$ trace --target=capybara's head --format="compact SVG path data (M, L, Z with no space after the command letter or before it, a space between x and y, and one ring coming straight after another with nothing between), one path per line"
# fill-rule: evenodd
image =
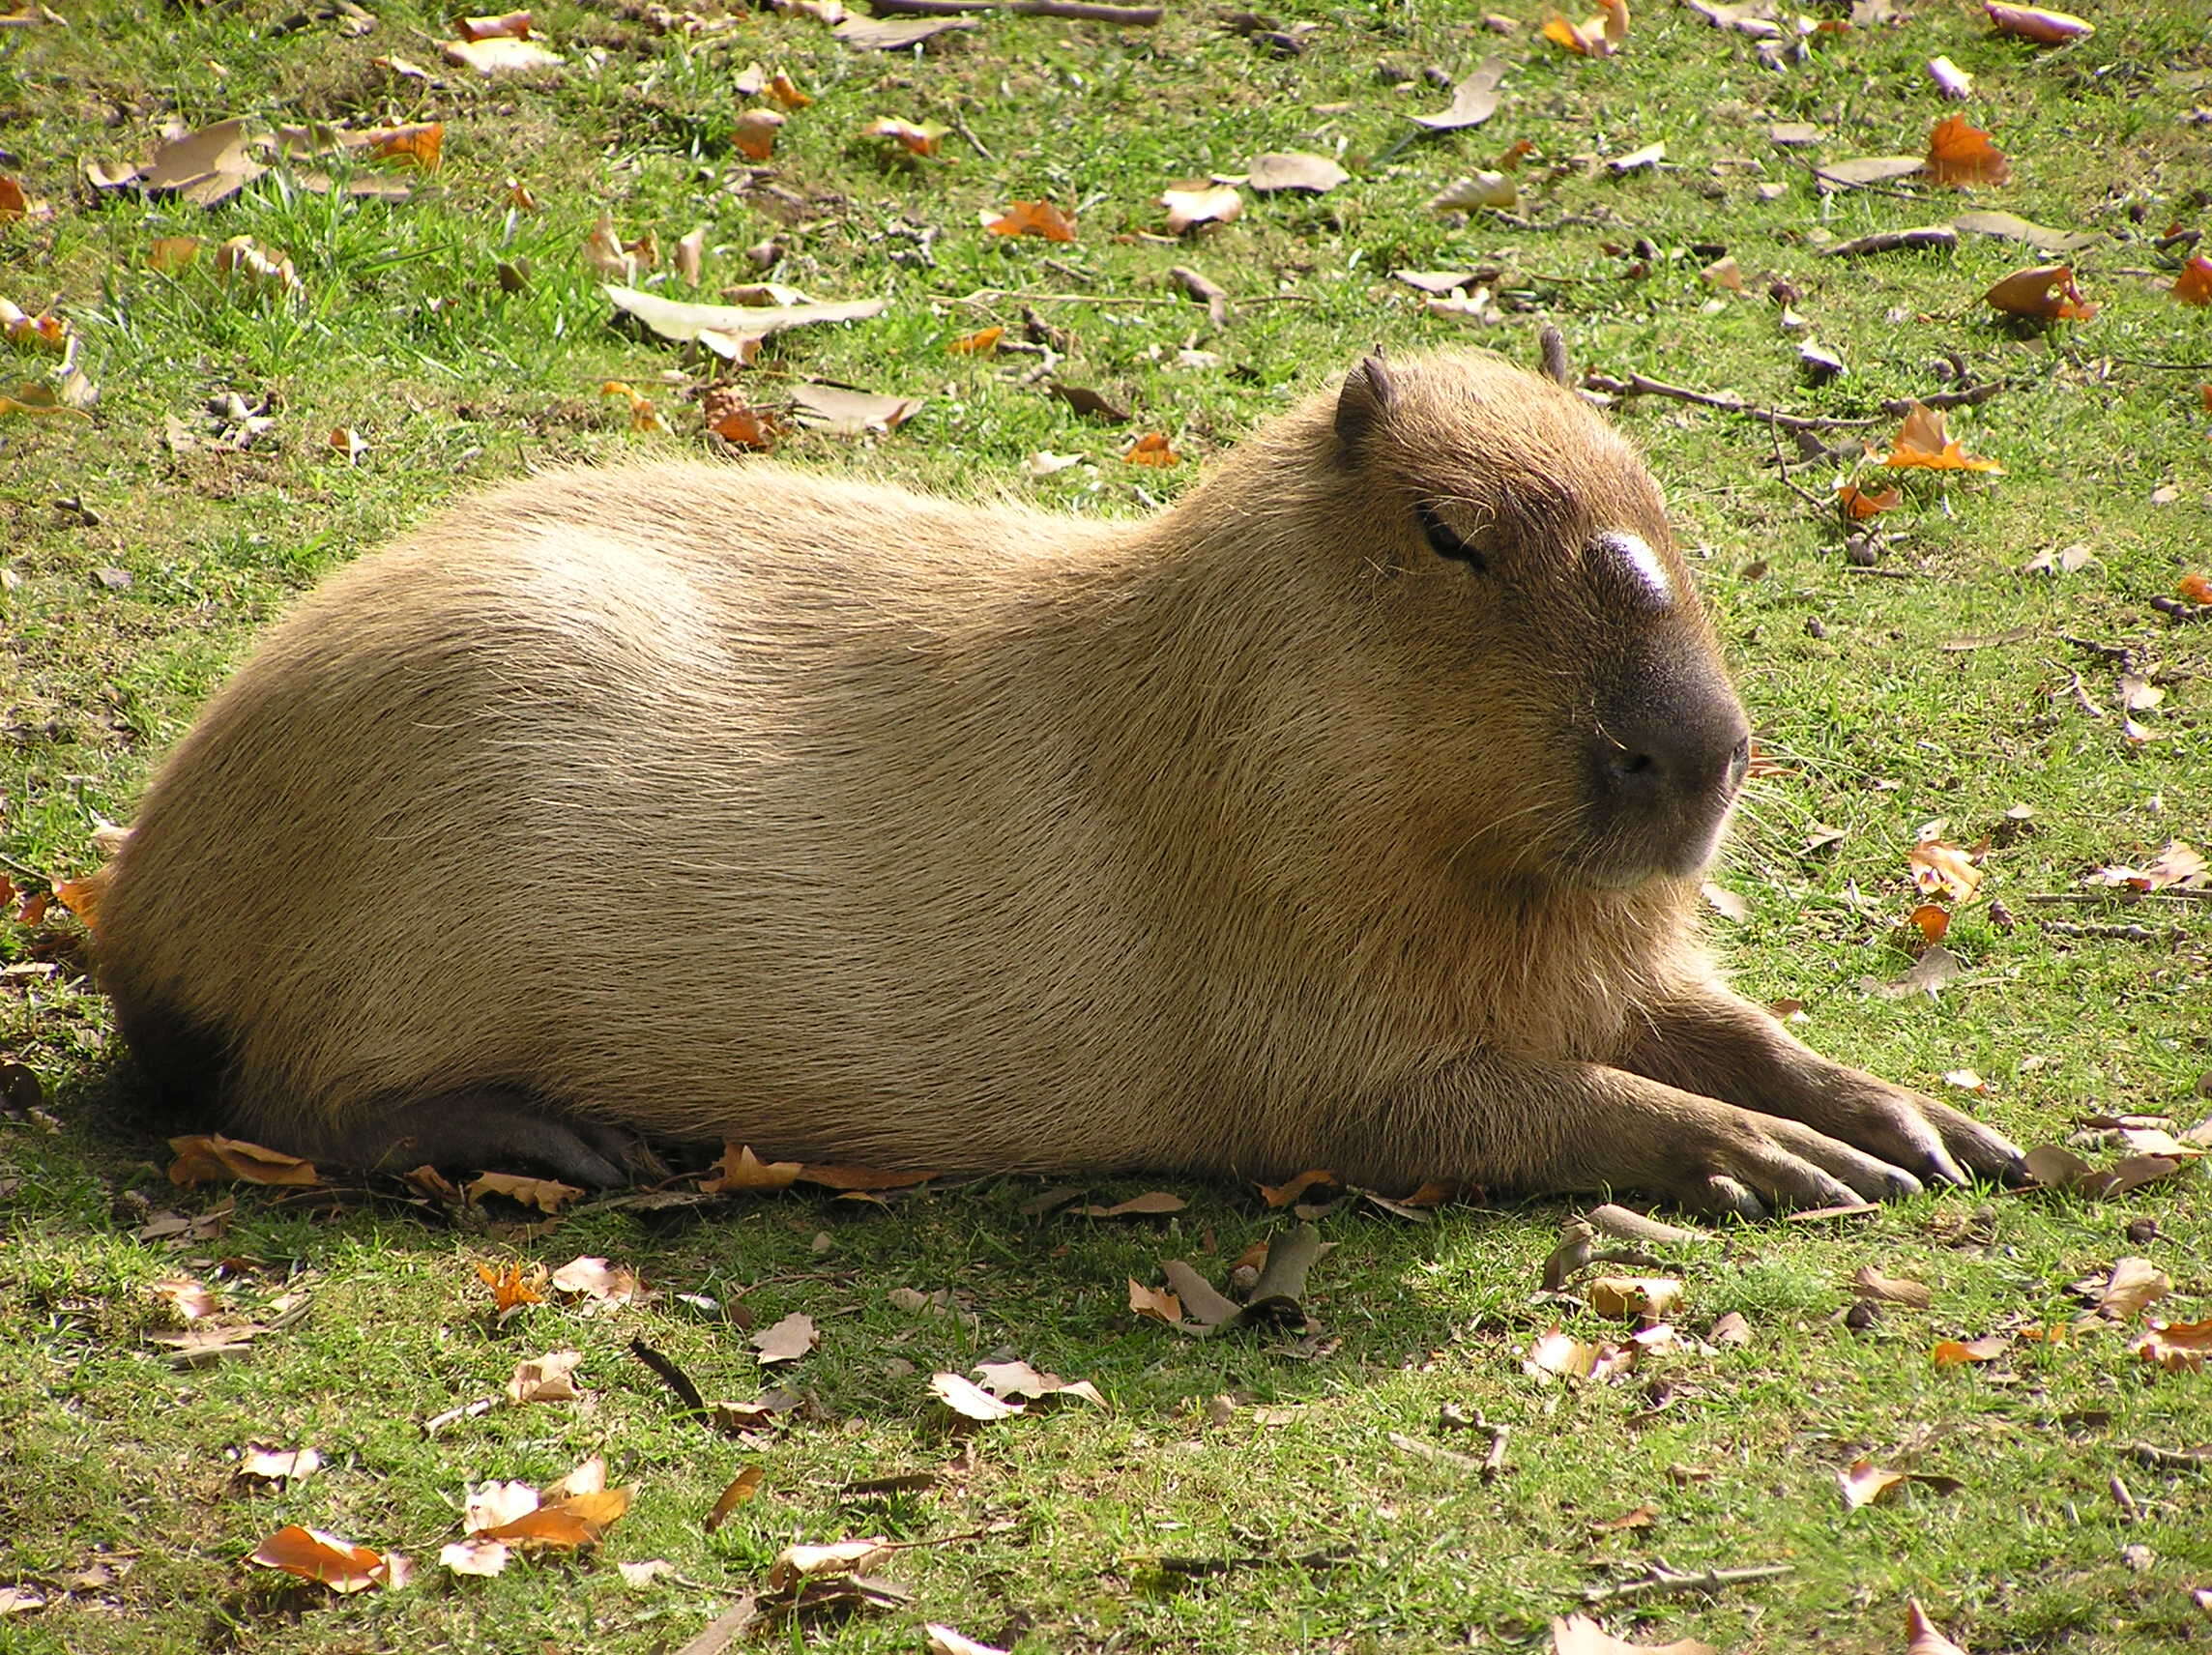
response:
M1456 351L1389 362L1371 356L1294 427L1296 440L1330 456L1281 509L1306 517L1306 550L1362 585L1353 624L1363 669L1383 668L1363 715L1380 734L1372 758L1409 788L1422 830L1453 835L1447 852L1464 871L1617 888L1693 875L1711 857L1748 765L1749 728L1669 527L1660 492L1637 452L1576 394L1486 352Z

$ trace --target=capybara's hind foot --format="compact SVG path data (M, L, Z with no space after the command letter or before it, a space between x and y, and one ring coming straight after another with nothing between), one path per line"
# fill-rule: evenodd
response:
M320 1147L335 1161L372 1171L402 1173L423 1164L451 1169L544 1172L566 1181L592 1188L614 1188L632 1181L627 1170L639 1147L632 1134L596 1122L566 1122L532 1103L527 1093L509 1088L484 1087L464 1089L372 1112L355 1127L331 1134Z

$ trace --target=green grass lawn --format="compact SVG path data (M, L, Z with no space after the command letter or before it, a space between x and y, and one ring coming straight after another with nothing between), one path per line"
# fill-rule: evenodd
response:
M163 6L55 0L63 19L0 29L0 177L1 300L66 321L96 401L79 413L0 415L0 867L21 898L95 868L94 826L128 821L149 769L262 625L320 575L474 485L560 462L706 452L697 393L721 377L770 408L809 379L923 400L897 430L858 440L795 427L778 452L798 464L1119 516L1172 499L1208 457L1369 349L1480 342L1530 363L1547 322L1600 384L1636 376L1842 424L1809 434L1654 393L1616 407L1667 488L1771 763L1714 878L1745 905L1712 939L1747 993L1804 1004L1798 1031L1826 1054L1961 1100L2035 1145L2065 1140L2084 1118L2212 1113L2212 901L2109 901L2084 876L2212 840L2211 624L2156 607L2212 564L2212 313L2169 295L2212 197L2212 14L2197 0L2081 3L2097 33L2059 48L2004 37L1959 0L1903 6L1903 20L1759 41L1646 0L1617 58L1580 58L1540 38L1540 5L1361 4L1292 9L1249 35L1192 6L1150 29L998 15L917 51L855 51L813 15L607 3L536 10L560 69L486 80L441 61L450 21L403 0L369 0L369 32L309 0ZM1180 1257L1213 1275L1290 1223L1246 1190L1176 1183L1183 1212L1123 1221L1024 1211L1042 1185L1010 1179L862 1203L790 1193L699 1208L450 1209L393 1195L171 1188L160 1135L119 1107L105 1011L63 917L0 926L0 1050L32 1073L0 1136L0 1651L674 1650L765 1577L783 1547L872 1535L917 1544L873 1565L909 1602L798 1615L745 1641L913 1651L930 1621L1021 1650L1545 1648L1549 1620L1650 1566L1790 1572L1593 1608L1616 1636L1747 1651L1903 1651L1908 1596L1974 1652L2212 1648L2208 1470L2139 1456L2212 1441L2206 1373L2163 1371L2130 1352L2141 1313L1943 1368L1933 1346L2085 1316L2073 1285L2142 1256L2172 1279L2161 1318L2212 1316L2202 1172L2103 1199L1960 1192L1835 1221L1735 1227L1671 1253L1679 1340L1611 1383L1525 1374L1537 1335L1626 1333L1540 1281L1567 1206L1448 1207L1416 1224L1352 1201L1327 1214L1305 1305L1313 1331L1192 1339L1130 1313L1127 1288ZM295 156L216 207L91 184L85 166L146 161L167 124L444 123L438 171ZM824 300L888 299L880 316L778 334L742 370L617 325L585 245L600 215L657 247L653 292L707 301L766 278ZM596 1452L635 1500L598 1547L461 1580L437 1565L479 1484L551 1481ZM2007 319L1979 296L2044 253L2013 240L1831 258L1821 247L1972 209L2096 238L2070 256L2094 320ZM1895 508L1848 530L1830 491L1897 430L1885 402L1996 383L1950 430L2003 473L1898 472ZM1905 973L1914 835L1935 820L1952 844L1989 842L1983 888L1944 939L1964 969L1935 996L1869 993ZM1243 193L1241 218L1170 238L1159 193L1279 149L1329 155L1352 176L1326 195ZM2012 179L1961 190L1907 178L1822 194L1814 166L1921 150L1954 110L1994 135ZM287 1523L414 1556L414 1584L342 1597L244 1562ZM546 1302L496 1324L477 1261L557 1266L581 1254L633 1266L655 1297L616 1308ZM928 1379L1011 1353L1104 1395L959 1431ZM157 1282L189 1275L216 1290L218 1321L267 1324L242 1355L183 1367L148 1336L180 1327ZM786 1386L805 1405L745 1437L686 1418L629 1345L662 1351L716 1401ZM1512 66L1486 125L1430 135L1409 120L1492 53ZM754 62L803 89L764 166L737 154ZM1525 143L1510 212L1437 213L1430 198ZM583 1402L507 1404L517 1360L579 1350ZM1076 215L1073 243L987 235L977 215L1041 197ZM1435 313L1397 270L1473 273L1495 321ZM324 1468L285 1490L236 1475L247 1443L318 1449ZM1941 1478L1847 1511L1837 1475L1859 1458ZM216 272L232 236L290 257L296 296ZM811 1355L763 1370L748 1334L799 1311L822 1331ZM1854 1271L1922 1281L1933 1304L1850 1315ZM0 392L53 383L57 358L32 339L0 348ZM1045 365L1132 412L1124 427L1084 418L1043 389ZM1443 1423L1452 1411L1512 1428L1498 1476L1393 1438L1481 1460L1491 1437ZM946 127L935 159L860 132L880 115ZM1168 276L1182 265L1227 290L1225 327ZM1946 103L1924 68L1938 53L1974 77L1968 102ZM745 1466L761 1489L710 1534L702 1519ZM698 292L669 271L679 238L707 227ZM1121 451L1156 431L1183 463L1136 468ZM140 1234L165 1212L220 1216L185 1238ZM1817 383L1798 348L1811 335L1848 368ZM923 1470L931 1487L856 1495L851 1483ZM651 399L665 429L638 429L613 380ZM422 1422L489 1395L499 1404L425 1436ZM615 1565L656 1558L674 1573L631 1586ZM1022 352L948 348L992 326ZM1703 1344L1736 1311L1750 1343ZM621 890L578 893L631 924Z

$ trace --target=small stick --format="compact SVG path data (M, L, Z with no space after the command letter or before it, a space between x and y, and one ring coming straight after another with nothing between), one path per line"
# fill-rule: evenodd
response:
M2125 1522L2133 1523L2139 1520L2140 1508L2119 1475L2115 1473L2110 1478L2109 1489Z
M2153 1444L2138 1442L2127 1449L2139 1462L2153 1467L2202 1470L2212 1466L2212 1445L2185 1450L2170 1450Z
M1228 320L1227 292L1199 272L1189 267L1179 266L1170 268L1166 275L1193 300L1206 305L1211 324L1216 328L1225 328Z
M1387 1438L1391 1445L1403 1452L1459 1469L1483 1473L1483 1464L1470 1456L1422 1441L1401 1433L1391 1432Z
M2183 902L2212 901L2212 889L2169 888L2152 891L2139 891L2126 886L2115 886L2106 890L2059 893L2031 893L2014 899L2031 905L2101 905L2132 906L2139 903L2167 901Z
M1924 397L1890 399L1880 404L1882 415L1857 418L1793 415L1753 404L1730 393L1711 393L1660 381L1635 371L1621 377L1593 372L1583 376L1584 387L1616 395L1649 394L1658 395L1756 419L1795 432L1861 428L1881 425L1886 419L1906 415L1914 401L1930 409L1976 405L2011 388L2008 382L1994 381L1962 391L1932 393Z
M1655 1559L1645 1577L1585 1589L1583 1600L1588 1604L1646 1595L1672 1595L1694 1591L1713 1592L1734 1584L1784 1577L1794 1573L1794 1565L1782 1563L1753 1565L1731 1569L1715 1569L1687 1573L1677 1571Z
M1906 249L1953 249L1958 246L1959 233L1947 223L1877 232L1815 249L1818 257L1848 258Z
M675 1655L720 1655L759 1618L757 1599L748 1593L678 1650Z
M1153 27L1163 19L1162 7L1134 7L1095 3L1091 0L871 0L871 10L878 15L945 15L999 13L1087 21L1135 27Z
M647 1345L642 1338L633 1338L629 1347L631 1353L661 1379L676 1395L689 1412L703 1414L708 1410L705 1400L693 1381L669 1358Z
M448 1410L426 1421L422 1428L425 1437L434 1437L448 1427L465 1418L479 1416L489 1411L496 1406L498 1398L484 1397Z
M1491 1426L1492 1440L1480 1466L1479 1474L1484 1482L1494 1481L1503 1471L1507 1444L1511 1430L1510 1425L1499 1424Z
M1847 565L1842 568L1845 574L1902 580L1913 580L1925 577L1917 570L1878 566L1863 566Z
M2048 934L2063 937L2154 943L2171 942L2178 943L2186 940L2187 932L2179 926L2158 931L2139 924L2082 923L2045 920L2038 922L2041 930Z
M1768 422L1774 459L1780 481L1802 500L1817 509L1826 510L1837 506L1835 499L1825 500L1794 482L1790 474L1789 465L1780 437L1780 425L1770 419Z
M1561 387L1569 387L1573 385L1566 343L1562 333L1557 327L1548 324L1541 330L1539 337L1540 362L1543 375Z
M995 161L995 156L971 130L957 111L947 111L948 123L961 137L972 146L981 159Z

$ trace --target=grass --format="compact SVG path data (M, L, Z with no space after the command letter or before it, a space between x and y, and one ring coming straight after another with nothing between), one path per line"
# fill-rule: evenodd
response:
M263 624L321 574L476 483L555 462L701 450L684 392L706 366L614 328L581 246L602 209L628 238L710 226L709 291L754 276L739 249L783 241L774 277L824 298L889 297L882 318L772 339L743 385L809 375L929 400L897 433L859 445L800 432L784 450L799 463L1121 515L1173 495L1197 468L1138 472L1117 456L1144 429L1203 460L1364 349L1475 339L1530 362L1541 323L1562 327L1577 363L1845 418L1939 388L1938 356L2009 389L1952 421L2001 479L1907 477L1871 570L1851 563L1824 496L1848 454L1775 466L1763 425L1651 396L1617 409L1664 480L1778 773L1761 784L1718 878L1750 905L1714 941L1748 993L1803 1000L1818 1046L1930 1090L1965 1066L1991 1083L1974 1107L2029 1143L2094 1112L2199 1117L2212 911L2037 907L2091 869L2212 834L2203 700L2212 636L2150 607L2207 561L2204 378L2212 323L2165 293L2212 190L2197 106L2212 76L2201 7L2089 5L2095 38L2055 51L1998 37L1965 4L1921 5L1903 26L1817 35L1783 73L1686 10L1642 7L1624 57L1579 61L1535 39L1536 5L1509 38L1444 4L1316 7L1306 51L1281 58L1183 8L1150 32L1003 15L925 55L851 53L812 19L749 13L714 43L657 33L621 6L539 9L567 73L484 84L394 79L376 55L434 65L442 18L393 0L365 38L259 0L162 11L86 0L59 26L0 30L1 166L54 215L0 227L0 296L69 318L101 398L90 420L0 421L6 585L0 865L25 889L89 870L94 819L126 820L151 765ZM1971 1650L2160 1651L2212 1643L2203 1472L2143 1466L2129 1449L2206 1439L2205 1376L2154 1371L2113 1327L1976 1368L1936 1369L1933 1342L2080 1312L2068 1284L2141 1253L2173 1276L2175 1319L2206 1314L2206 1199L2197 1172L2120 1199L1928 1197L1837 1225L1736 1228L1682 1259L1688 1334L1741 1311L1752 1345L1656 1355L1619 1385L1536 1381L1520 1358L1553 1321L1596 1337L1593 1314L1536 1292L1562 1206L1446 1210L1425 1226L1341 1208L1308 1301L1325 1339L1182 1338L1129 1315L1123 1284L1179 1256L1223 1264L1282 1224L1245 1191L1197 1186L1182 1215L1123 1225L1023 1213L1035 1185L1005 1180L871 1205L788 1195L695 1217L595 1208L536 1228L500 1213L242 1190L220 1234L176 1246L136 1238L150 1210L212 1211L233 1194L169 1189L159 1141L116 1110L103 1009L52 928L4 927L0 1042L44 1081L49 1114L0 1126L0 1579L51 1601L0 1618L0 1650L675 1649L799 1539L941 1539L894 1555L913 1606L771 1634L796 1647L914 1649L925 1619L1024 1650L1524 1648L1588 1585L1641 1570L1791 1563L1780 1579L1606 1608L1614 1632L1749 1651L1896 1651L1913 1594ZM2014 160L2015 179L1970 201L2107 238L2075 260L2099 317L2048 330L2001 320L1976 297L2033 252L1970 235L1954 251L1827 260L1818 241L1948 218L1966 198L1923 189L1821 194L1766 123L1817 123L1819 160L1920 149L1942 105L1921 66L1941 51L1976 77L1968 113ZM286 1522L434 1558L468 1484L553 1478L596 1451L638 1498L597 1554L340 1600L241 1562ZM159 127L443 119L446 164L401 204L313 195L283 166L216 211L90 190L79 159L143 159ZM742 1329L675 1293L819 1322L802 1420L746 1442L684 1420L626 1346L640 1336L722 1398L763 1386ZM1925 821L1970 844L2034 808L1990 854L1991 891L1950 933L1966 973L1934 1001L1864 994L1905 970L1906 849ZM1326 197L1252 198L1241 220L1170 244L1155 194L1272 147L1332 152L1354 179ZM1099 1386L1111 1402L952 1433L926 1379L1003 1350ZM173 1325L152 1284L200 1276L243 1318L304 1291L307 1310L236 1361L177 1371L144 1336ZM545 1304L494 1326L474 1262L626 1262L662 1296L611 1314ZM1036 359L953 356L946 343L990 324L1020 336L1025 303L1067 335L1063 375L1133 405L1128 431L1091 424L1017 376ZM756 58L815 96L782 130L770 193L734 189L735 73ZM1377 72L1467 71L1492 50L1516 65L1487 127L1408 143L1407 112L1447 102ZM499 1408L426 1438L420 1422L503 1386L518 1358L580 1349L589 1403ZM1520 221L1430 214L1428 196L1525 138ZM1431 318L1391 270L1498 268L1496 328ZM1492 1483L1392 1445L1392 1432L1463 1452L1444 1404L1512 1426L1507 1475ZM291 305L217 280L207 251L235 233L290 253L305 294ZM163 430L227 392L275 405L268 442L170 448ZM1834 1476L1859 1455L1964 1480L1847 1514ZM1072 247L983 236L976 211L1045 195L1080 215ZM1850 1274L1867 1263L1928 1283L1936 1305L1848 1327ZM240 1484L230 1455L248 1441L318 1447L328 1468L286 1492ZM875 114L962 122L939 162L910 162L855 134ZM1811 386L1765 289L1776 277L1849 373ZM764 1467L763 1493L711 1535L700 1518L742 1465ZM2115 705L2123 665L2168 692L2131 742ZM1165 282L1185 262L1230 290L1226 331ZM946 1470L935 1490L852 1499L842 1484L917 1467ZM2052 918L2155 923L2160 942L2046 932ZM635 433L605 379L655 396L672 430ZM2057 577L2021 573L2032 555L2084 544L2095 561ZM961 1315L900 1312L898 1287L953 1290ZM1596 161L1663 139L1665 165L1617 178ZM147 268L155 239L210 243L184 271ZM1699 277L1721 247L1750 277L1736 298ZM679 1576L632 1590L612 1563L658 1556ZM1042 449L1090 463L1037 479L1021 462Z

